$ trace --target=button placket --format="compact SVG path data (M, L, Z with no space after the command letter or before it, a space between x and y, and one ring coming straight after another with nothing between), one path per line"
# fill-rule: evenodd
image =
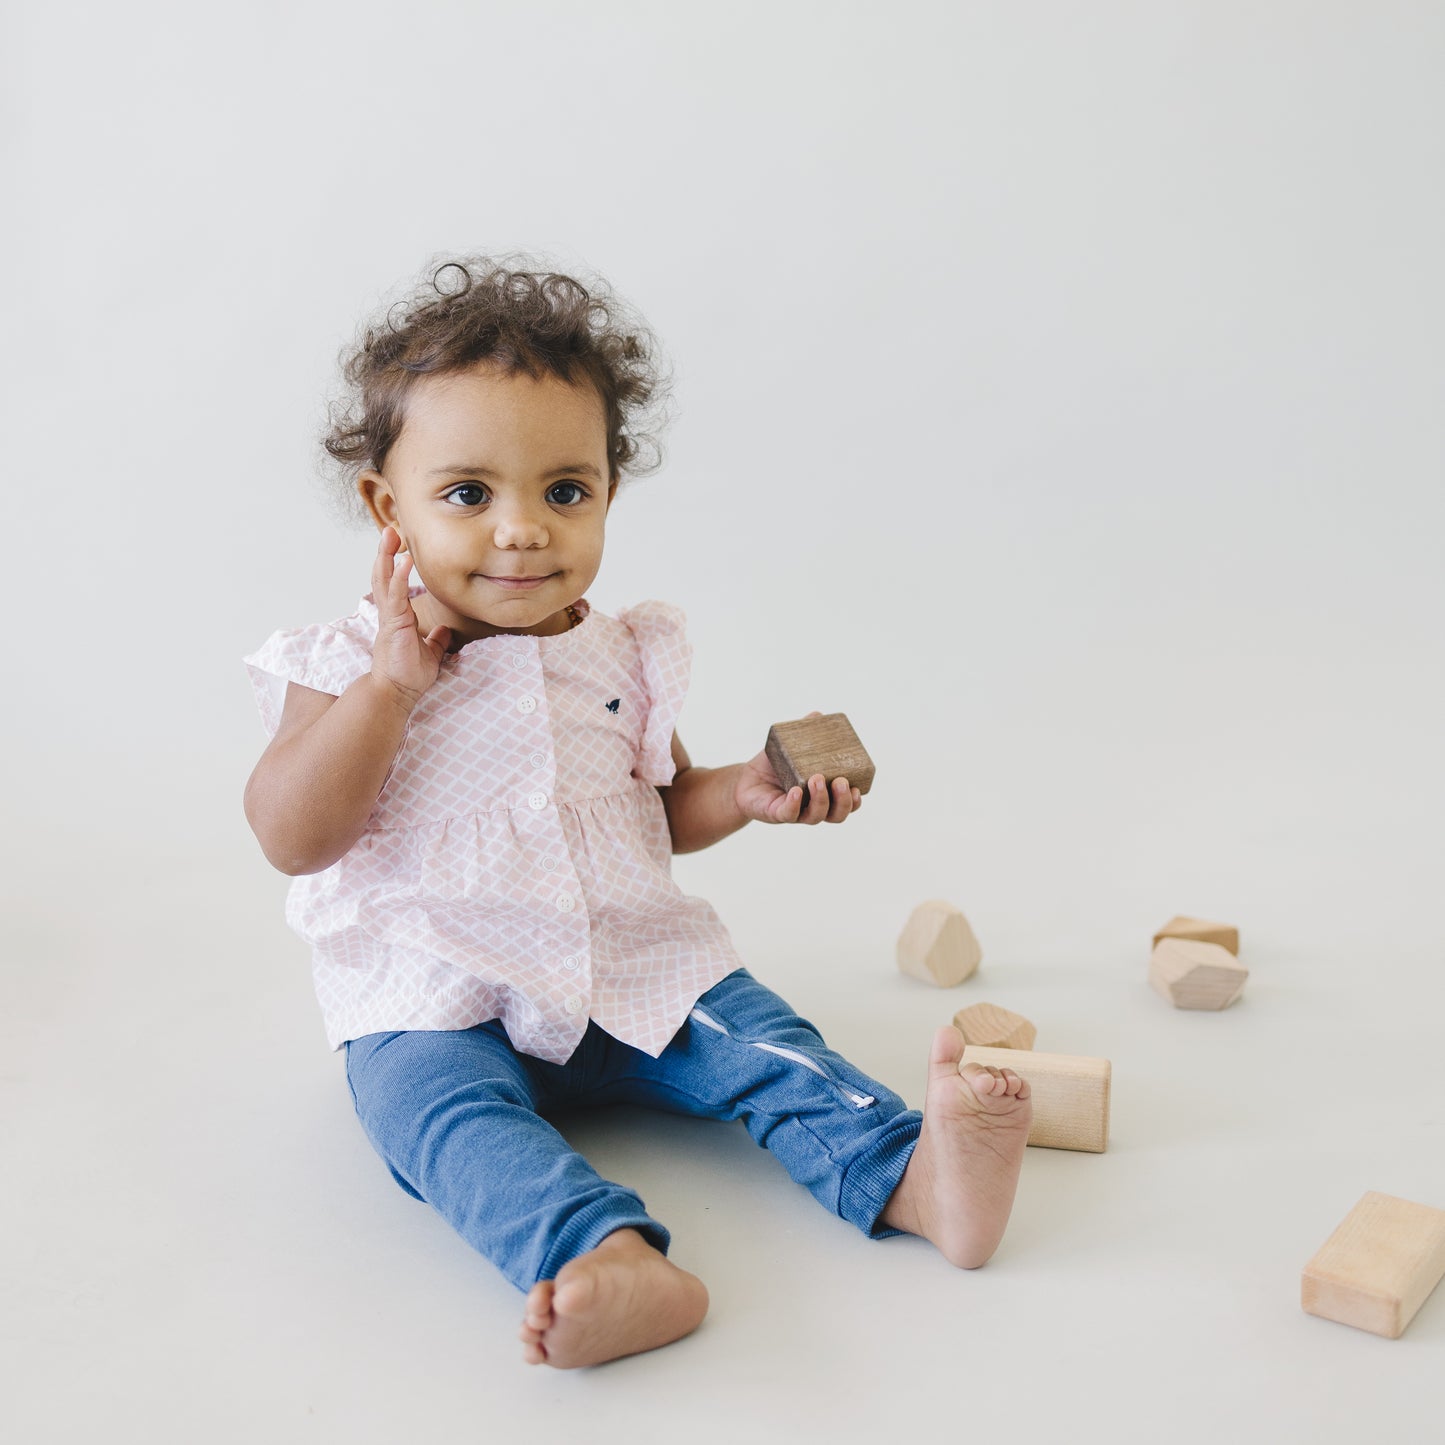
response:
M546 813L553 801L544 787L537 787L526 796L527 805L547 833L546 850L538 860L540 870L550 886L557 889L551 896L564 950L570 945L574 951L561 953L560 967L572 988L582 990L565 996L561 1004L568 1015L574 1018L588 1009L588 989L585 965L585 947L588 926L580 895L574 882L569 881L568 854L556 812ZM543 780L550 782L555 765L550 748L540 746L545 740L537 737L527 755L527 761L534 774L543 774ZM535 713L539 704L536 696L527 692L516 699L517 711L525 716ZM519 680L531 662L525 654L515 653L510 663Z

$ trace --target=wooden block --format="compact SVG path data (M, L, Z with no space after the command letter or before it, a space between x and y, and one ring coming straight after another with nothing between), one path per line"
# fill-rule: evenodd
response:
M1108 1140L1112 1064L1107 1059L967 1046L961 1062L1012 1069L1030 1083L1033 1113L1028 1145L1086 1152L1105 1152Z
M875 775L874 765L844 713L832 713L773 725L768 734L765 750L785 792L795 786L802 786L804 806L808 800L808 779L820 772L830 784L842 776L863 795L869 792Z
M1239 952L1239 930L1231 925L1192 918L1185 916L1176 916L1153 936L1153 946L1157 947L1162 938L1177 938L1217 944L1237 956Z
M952 987L970 977L978 968L982 955L981 947L962 910L942 900L930 900L919 905L911 915L897 942L897 962L903 972L940 987Z
M1445 1211L1373 1191L1365 1194L1303 1270L1301 1300L1306 1312L1392 1339L1398 1338L1445 1273Z
M1242 993L1250 972L1228 950L1218 944L1166 937L1156 946L1150 960L1148 977L1151 986L1178 1009L1220 1010L1235 1002Z
M1027 1018L990 1003L978 1003L959 1010L953 1017L953 1025L962 1033L967 1044L1002 1049L1032 1050L1037 1034L1036 1027Z

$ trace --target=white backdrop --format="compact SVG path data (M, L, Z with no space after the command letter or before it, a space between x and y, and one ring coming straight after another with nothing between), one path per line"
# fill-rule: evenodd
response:
M146 1440L464 1438L534 1418L651 1438L852 1438L959 1423L1133 1439L1424 1437L1426 1383L1438 1393L1445 1298L1391 1344L1301 1315L1298 1270L1366 1188L1445 1206L1445 1074L1439 1062L1445 482L1445 7L1438 3L810 3L264 4L225 11L146 1L11 9L3 55L8 343L2 351L11 519L3 1093L14 1180L0 1204L22 1439L84 1440L125 1420ZM318 436L338 354L363 316L441 253L517 247L601 272L651 320L675 362L677 409L663 472L623 490L593 600L605 609L657 595L687 608L697 660L680 732L699 764L751 755L772 720L845 708L878 762L877 789L845 829L753 829L676 867L720 908L751 966L849 1053L918 1104L931 1028L983 997L1029 1013L1045 1048L1115 1060L1115 1146L1101 1159L1030 1151L1012 1231L987 1271L958 1275L917 1240L870 1245L824 1215L738 1132L624 1113L576 1125L592 1156L671 1212L676 1257L714 1286L705 1329L669 1351L577 1376L520 1368L512 1290L387 1178L356 1125L282 909L285 887L245 827L240 792L264 741L239 658L275 629L347 614L368 585L373 535L340 527L318 501ZM1238 922L1253 975L1244 1002L1220 1016L1172 1014L1142 983L1150 932L1176 911ZM896 976L891 944L913 904L934 895L964 906L985 945L985 970L949 995Z

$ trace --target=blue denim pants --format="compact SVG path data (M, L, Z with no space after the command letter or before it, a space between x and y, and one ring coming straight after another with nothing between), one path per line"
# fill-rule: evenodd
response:
M671 1241L667 1229L649 1216L637 1192L602 1178L543 1117L551 1110L618 1102L708 1118L742 1120L749 1133L828 1209L876 1239L900 1233L876 1222L907 1166L921 1129L921 1114L827 1048L817 1030L742 968L707 990L658 1059L618 1041L592 1022L572 1058L559 1066L515 1051L499 1020L460 1030L375 1032L346 1043L346 1071L359 1119L398 1185L429 1204L521 1290L549 1277L619 1228L634 1228L665 1254Z

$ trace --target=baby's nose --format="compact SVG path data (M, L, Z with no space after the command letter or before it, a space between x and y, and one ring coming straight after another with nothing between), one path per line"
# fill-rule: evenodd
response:
M501 509L494 513L494 543L499 547L524 547L545 545L549 537L544 517L524 506L513 506Z

